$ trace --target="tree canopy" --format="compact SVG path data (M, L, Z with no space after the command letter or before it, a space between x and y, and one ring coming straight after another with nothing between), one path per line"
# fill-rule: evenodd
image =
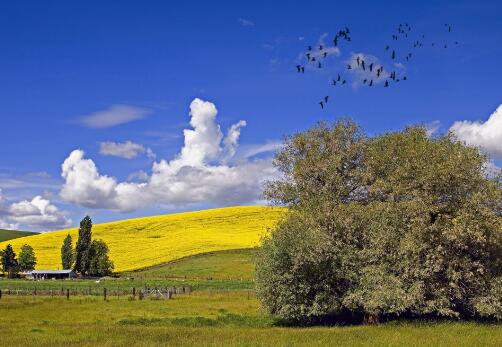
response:
M22 271L29 271L34 270L37 262L37 258L36 258L34 250L32 246L26 244L21 247L21 250L18 259L19 270Z
M500 177L487 177L488 158L475 148L465 146L450 134L436 138L430 137L424 128L416 127L368 138L354 122L343 120L331 126L324 124L287 138L283 148L276 156L275 163L283 177L267 184L265 196L275 203L288 206L290 211L271 236L265 239L257 261L257 287L259 296L270 312L285 319L306 322L312 322L328 316L347 314L374 319L399 316L490 317L502 319L502 194Z

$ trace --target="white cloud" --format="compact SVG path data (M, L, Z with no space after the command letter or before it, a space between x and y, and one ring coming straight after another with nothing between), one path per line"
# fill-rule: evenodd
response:
M230 158L234 156L236 152L236 150L238 146L238 141L240 136L241 130L241 128L246 126L247 125L246 121L242 120L241 120L237 123L232 125L230 129L228 131L227 135L224 140L225 154L226 158Z
M81 118L80 122L86 126L92 128L107 128L122 124L128 123L145 117L150 112L147 110L142 108L126 105L119 104L117 105L113 105L105 110L96 112Z
M132 159L136 157L141 154L145 153L149 158L155 158L155 154L153 152L150 148L146 148L142 145L129 141L123 143L111 142L100 142L100 154L107 156L114 156L123 158L128 159Z
M31 200L25 200L9 204L3 199L1 189L0 191L0 228L17 229L22 225L28 228L37 228L50 229L68 227L71 223L71 219L67 218L64 212L59 211L57 207L52 204L49 200L37 195Z
M243 26L246 27L250 27L254 26L254 22L250 20L242 18L238 18L238 22Z
M436 134L440 127L441 127L441 122L438 120L436 120L432 122L425 125L426 133L427 131L427 136L431 137Z
M492 156L493 159L502 159L502 104L492 113L486 122L478 121L457 121L450 127L450 131L454 133L459 140L463 141L468 145L479 147L485 152Z
M217 110L214 104L195 98L190 105L190 124L192 129L184 129L184 144L179 153L174 159L154 162L150 176L141 175L144 182L139 183L129 182L118 182L115 178L100 174L93 160L85 158L83 150L74 150L64 162L62 166L62 176L65 181L60 193L64 200L93 208L108 208L121 211L130 211L153 204L167 206L196 204L200 203L222 205L251 203L260 198L262 181L277 174L270 159L246 160L235 165L225 164L236 152L241 128L246 125L244 120L231 126L225 139L219 125L216 122Z
M374 85L384 82L390 78L390 74L376 56L368 54L360 53L352 53L351 57L346 62L347 65L351 65L352 70L346 70L354 76L354 80L351 85L355 88L362 86L365 78L368 82L372 80ZM363 70L361 65L357 65L357 61L358 57L360 61L365 61L365 69ZM378 76L377 70L381 68L383 66L383 72ZM369 65L373 64L371 72L369 69Z

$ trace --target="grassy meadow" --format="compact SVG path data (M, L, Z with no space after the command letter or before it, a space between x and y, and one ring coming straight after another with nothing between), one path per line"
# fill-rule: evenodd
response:
M150 217L139 218L94 225L92 230L94 239L103 239L109 247L111 259L114 263L116 272L129 271L149 267L196 254L216 251L255 247L259 244L260 240L277 222L284 213L285 209L259 206L244 206L215 209ZM74 244L77 240L78 228L71 228L8 241L0 243L0 249L6 248L7 243L11 243L17 253L25 242L33 247L38 259L36 269L57 269L61 267L60 251L63 240L68 233L72 236Z
M294 328L281 326L262 311L256 298L240 291L217 292L201 291L186 295L180 295L171 300L133 300L127 297L112 297L106 302L97 297L56 298L3 296L0 303L0 346L19 346L23 345L44 346L66 345L79 346L166 346L358 346L500 346L502 342L502 330L499 326L486 324L453 322L431 323L390 323L376 326L326 327Z

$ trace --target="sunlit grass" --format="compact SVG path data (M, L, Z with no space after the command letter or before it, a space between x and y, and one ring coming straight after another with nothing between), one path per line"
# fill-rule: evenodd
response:
M284 209L258 206L247 206L205 210L201 211L140 218L93 225L93 239L102 239L109 245L111 258L115 264L115 271L119 272L138 269L164 263L176 259L200 253L224 250L255 247L259 244L260 238L266 234L268 229L274 226L284 212ZM13 240L9 241L17 252L23 244L30 244L34 249L38 260L37 269L56 269L61 268L60 250L64 237L69 233L76 243L78 228L72 228ZM5 248L7 242L1 242L0 248Z
M131 300L127 297L116 298L112 297L106 302L97 297L52 298L4 296L0 302L0 328L1 333L0 345L13 346L35 345L40 346L70 345L81 346L162 346L166 345L183 346L500 346L502 342L502 329L500 325L481 324L470 322L418 323L403 322L384 324L377 326L327 327L295 328L279 326L260 309L259 303L254 296L247 293L231 292L195 292L190 295L178 296L171 300Z

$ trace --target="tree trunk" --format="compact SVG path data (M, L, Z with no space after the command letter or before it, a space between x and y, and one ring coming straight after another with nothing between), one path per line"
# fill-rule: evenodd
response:
M372 314L366 313L363 320L363 324L368 325L375 325L379 324L379 318L378 314Z

